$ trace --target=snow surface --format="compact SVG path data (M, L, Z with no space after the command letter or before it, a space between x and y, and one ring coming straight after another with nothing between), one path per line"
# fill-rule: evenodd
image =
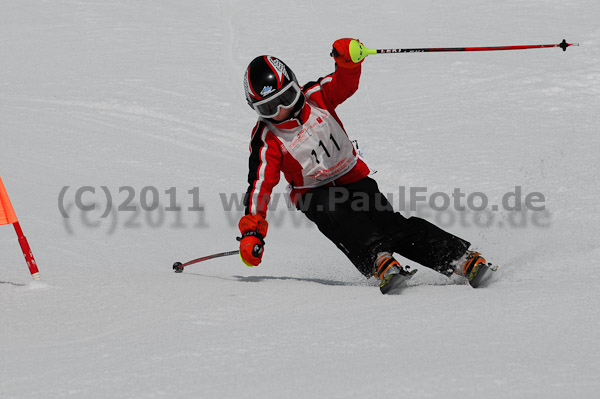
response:
M41 270L42 281L32 283L11 226L0 226L0 398L358 398L381 397L436 398L593 398L600 392L600 300L598 186L600 138L600 4L596 1L535 0L377 1L377 6L360 1L202 1L182 0L110 1L4 1L0 15L0 173ZM429 192L484 192L493 204L515 187L544 194L547 213L496 212L494 222L484 226L468 212L445 216L459 218L443 227L471 241L490 260L501 266L494 286L475 291L458 279L449 280L422 267L402 296L381 296L374 280L367 280L299 214L281 208L272 214L264 261L259 268L247 268L234 256L193 265L182 274L173 274L171 263L236 248L238 212L224 210L219 192L229 196L246 190L248 140L255 117L243 98L242 77L245 66L256 55L270 53L288 62L303 83L333 71L329 46L339 37L357 37L369 47L390 48L558 43L563 37L581 47L503 52L376 55L365 60L360 91L338 109L350 136L359 141L383 191L393 193L400 187L427 187ZM171 203L165 191L174 186L182 211L140 211L142 189L156 187L162 210ZM95 186L96 193L83 193L84 204L98 203L96 211L82 212L73 204L77 188ZM123 186L130 186L138 212L116 211L128 196ZM102 186L115 197L108 217L100 218L107 201ZM59 194L68 185L62 203L71 218L61 216ZM190 211L196 186L196 200L205 212Z

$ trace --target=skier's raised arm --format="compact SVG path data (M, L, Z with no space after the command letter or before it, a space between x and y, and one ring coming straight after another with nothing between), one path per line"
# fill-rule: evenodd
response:
M336 66L335 72L323 78L319 79L318 83L320 84L324 102L329 110L332 111L339 105L354 94L358 90L361 71L361 64L364 59L357 63L353 62L350 57L349 50L350 42L355 39L346 38L337 40L332 44L333 49L331 54L334 58ZM310 93L310 83L305 86L305 92Z

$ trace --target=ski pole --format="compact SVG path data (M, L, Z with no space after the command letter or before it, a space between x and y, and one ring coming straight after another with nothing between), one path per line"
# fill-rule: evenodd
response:
M367 56L376 54L399 53L433 52L447 52L470 51L489 51L512 50L519 50L541 48L549 48L560 47L564 52L570 46L579 46L579 43L567 43L565 38L561 43L557 44L527 45L496 46L476 47L463 47L429 48L385 49L371 49L366 47L356 40L351 40L349 48L350 56L354 62L359 62ZM334 58L338 55L336 50L334 48L331 54Z
M223 252L210 255L195 259L182 264L181 262L175 262L173 265L173 269L175 273L182 273L184 267L188 266L192 264L212 259L216 258L221 257L239 254L239 250L235 250L233 251Z

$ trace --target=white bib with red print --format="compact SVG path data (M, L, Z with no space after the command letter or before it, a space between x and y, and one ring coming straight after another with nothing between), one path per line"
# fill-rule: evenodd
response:
M294 188L311 188L321 186L331 182L345 174L357 164L357 158L353 150L353 145L340 125L330 113L311 104L311 113L308 120L301 126L294 129L280 129L270 126L271 130L283 144L283 149L295 158L302 167L302 173L304 181L302 186L294 186Z

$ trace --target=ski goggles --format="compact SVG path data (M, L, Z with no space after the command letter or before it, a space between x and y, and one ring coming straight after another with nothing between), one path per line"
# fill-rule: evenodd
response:
M302 93L298 84L294 81L292 81L274 95L270 97L252 104L253 109L263 118L271 118L277 115L280 111L280 109L288 109L293 107L300 97Z

